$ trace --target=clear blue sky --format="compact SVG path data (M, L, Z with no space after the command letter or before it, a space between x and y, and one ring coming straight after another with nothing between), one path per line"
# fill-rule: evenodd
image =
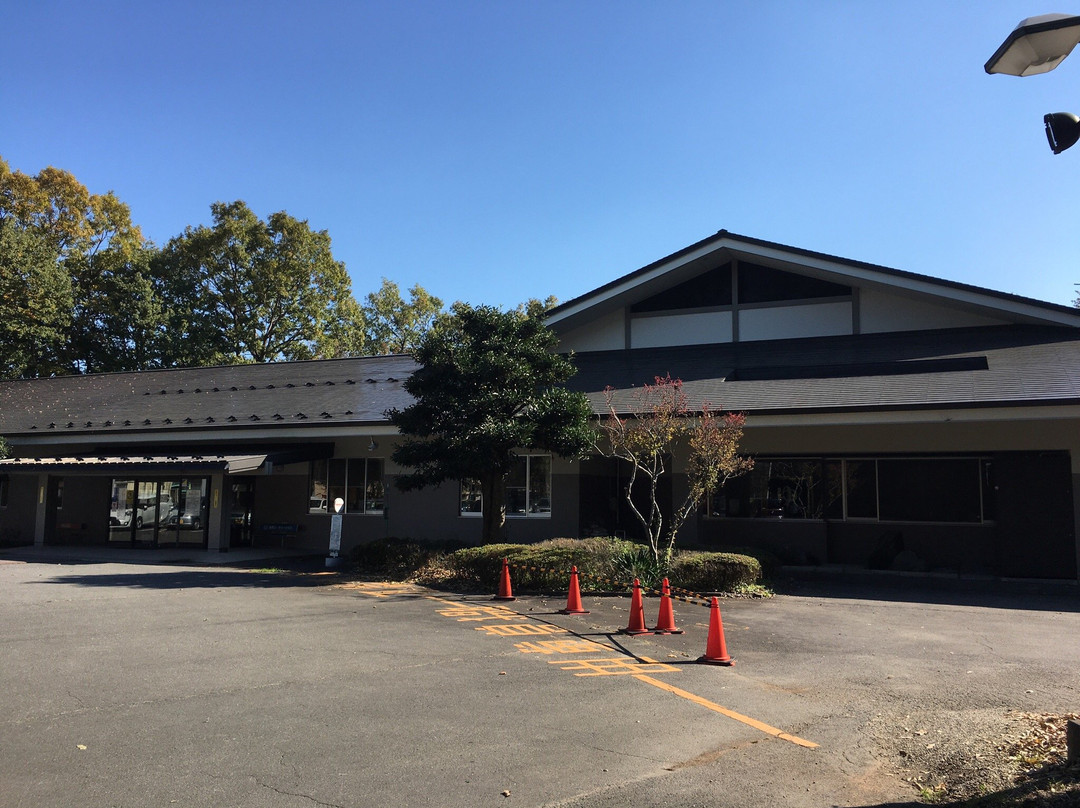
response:
M210 203L243 199L262 217L281 209L332 235L335 256L347 264L358 300L388 277L405 288L417 282L443 299L511 306L532 296L570 299L724 228L740 234L1060 303L1071 303L1080 274L1080 148L1054 157L1042 132L1043 113L1080 110L1080 52L1049 74L1025 78L985 75L982 65L1022 18L1071 8L998 0L979 2L672 2L525 0L418 2L100 2L39 0L6 4L0 96L0 157L30 175L51 164L69 170L93 192L116 191L150 239L161 245L188 225L210 222Z

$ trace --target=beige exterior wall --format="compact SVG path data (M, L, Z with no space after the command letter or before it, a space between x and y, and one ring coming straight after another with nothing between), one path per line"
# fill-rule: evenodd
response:
M1006 324L1006 320L959 309L952 305L940 305L883 291L865 286L859 293L859 316L861 333L873 333Z
M587 325L571 330L561 335L559 350L581 352L587 351L620 350L626 347L626 322L624 309L620 308L612 313L599 317Z
M1046 420L915 423L885 423L873 425L822 425L804 424L779 427L756 425L752 416L747 419L743 447L748 454L838 454L936 452L961 452L972 453L996 451L1067 450L1072 454L1073 473L1080 473L1080 418Z

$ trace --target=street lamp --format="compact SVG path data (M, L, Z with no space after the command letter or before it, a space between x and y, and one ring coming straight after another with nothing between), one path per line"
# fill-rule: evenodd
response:
M1022 20L983 67L988 74L997 73L1019 76L1027 76L1048 72L1058 66L1080 41L1080 16L1060 14L1048 14Z
M1058 66L1080 41L1080 16L1061 14L1048 14L1022 20L985 64L984 69L988 74L997 73L1019 76L1029 76L1048 72ZM1060 112L1044 115L1044 125L1048 142L1054 154L1059 154L1080 140L1080 118L1073 114Z
M1059 154L1073 145L1080 139L1080 117L1071 113L1060 112L1044 115L1044 122L1047 139L1054 154Z

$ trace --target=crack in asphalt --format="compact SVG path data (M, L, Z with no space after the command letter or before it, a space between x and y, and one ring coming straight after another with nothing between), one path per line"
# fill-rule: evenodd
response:
M347 808L347 806L340 804L323 802L305 793L289 791L277 788L256 778L255 779L256 784L281 795L297 797L309 800L314 804L326 808Z

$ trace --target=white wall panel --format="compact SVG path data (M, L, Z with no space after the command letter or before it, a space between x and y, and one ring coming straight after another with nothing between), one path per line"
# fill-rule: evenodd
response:
M732 314L728 311L634 317L631 321L631 347L636 348L732 342Z
M852 304L848 301L829 303L747 309L741 309L739 313L739 341L752 341L852 334Z

